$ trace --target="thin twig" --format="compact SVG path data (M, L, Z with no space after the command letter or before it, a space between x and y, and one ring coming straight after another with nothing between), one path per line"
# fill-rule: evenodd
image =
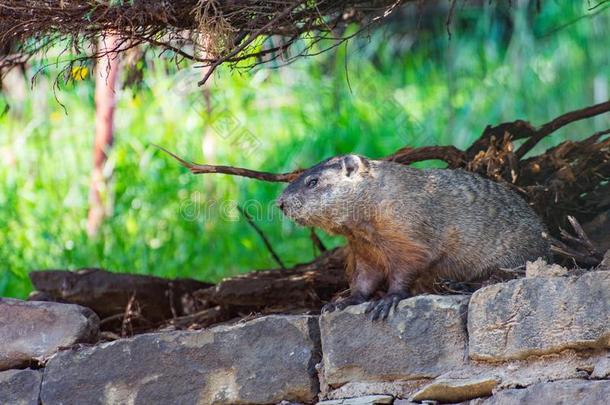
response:
M133 293L130 297L127 304L125 309L121 327L121 336L124 337L128 336L129 331L129 335L133 334L133 326L132 324L134 313L137 317L138 309L134 311L133 307L138 304L135 299L137 294Z
M317 250L321 253L322 253L328 250L327 249L316 233L314 229L315 228L310 228L310 237L313 243L314 247L314 249L317 248Z
M450 41L452 36L451 31L451 23L453 19L454 14L457 1L458 0L452 0L451 3L449 12L445 23L448 36L448 37Z
M568 220L576 235L572 235L563 229L560 229L560 234L563 241L551 237L552 244L550 249L555 253L565 257L569 258L586 265L596 266L603 260L603 255L597 249L584 230L579 222L572 216L567 216ZM569 242L572 246L568 245Z
M163 328L171 325L178 329L189 329L194 326L201 328L206 327L219 320L225 311L219 306L215 306L195 313L178 317L175 317L161 326Z
M188 169L194 174L207 174L212 173L233 175L271 182L290 182L296 179L301 174L302 170L298 170L288 173L278 173L280 174L257 171L243 168L219 165L196 164L185 160L164 148L158 145L152 144L179 162L183 166Z
M282 261L276 253L268 239L264 233L254 222L249 214L238 205L237 208L251 226L261 238L267 249L277 264L284 270L286 268Z
M179 315L177 315L177 311L174 304L174 286L172 281L169 282L169 283L167 292L166 292L171 313L173 318L175 318Z

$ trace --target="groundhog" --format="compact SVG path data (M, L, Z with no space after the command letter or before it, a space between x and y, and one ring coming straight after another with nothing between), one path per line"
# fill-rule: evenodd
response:
M388 161L371 160L356 154L331 158L305 171L285 189L277 202L284 214L301 225L318 227L331 234L345 235L348 242L347 272L351 296L326 305L322 311L330 311L370 301L367 312L372 313L372 319L385 319L399 301L421 291L416 286L418 280L446 280L465 281L480 279L494 269L519 267L529 260L550 256L550 247L545 228L538 216L518 194L505 186L464 170L432 169L418 169ZM387 291L381 299L371 300L375 292L382 289Z

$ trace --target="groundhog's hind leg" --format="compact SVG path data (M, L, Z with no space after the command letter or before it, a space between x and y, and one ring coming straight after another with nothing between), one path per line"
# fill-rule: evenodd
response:
M355 269L351 272L350 281L350 296L346 298L337 300L329 303L322 307L322 312L331 312L335 310L342 310L349 306L361 304L368 301L371 297L379 288L383 282L383 272L378 269L373 268L367 265L363 262L356 262Z
M415 271L406 271L394 270L389 273L388 282L389 288L386 294L378 300L372 301L369 304L365 312L371 314L371 319L376 320L380 319L383 320L387 319L392 309L396 308L399 302L402 300L410 297L409 288L414 278Z

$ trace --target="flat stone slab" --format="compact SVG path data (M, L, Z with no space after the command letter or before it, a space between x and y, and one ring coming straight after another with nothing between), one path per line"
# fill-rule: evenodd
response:
M566 277L519 279L486 287L475 292L471 298L468 313L469 354L472 359L495 361L523 359L529 356L556 353L569 348L576 349L603 348L610 347L610 272L596 271L577 277Z
M94 312L87 308L75 305L48 302L26 301L4 298L0 298L0 370L23 367L43 360L63 347L68 347L78 343L93 343L98 340L99 332L99 318Z
M388 381L368 382L350 382L342 385L334 390L327 392L322 392L321 395L325 400L330 400L356 398L382 394L392 396L396 398L409 398L424 386L430 383L430 379L418 379L416 380Z
M370 395L368 396L344 399L332 400L318 402L318 405L376 405L393 404L394 400L393 396L389 395Z
M499 391L491 397L485 400L475 400L470 402L471 405L511 405L534 404L585 404L590 405L601 404L607 404L610 397L610 380L597 381L575 380L562 380L535 384L524 389L510 389Z
M283 316L273 315L230 326L222 326L195 332L174 332L147 334L79 350L61 352L52 358L45 369L41 395L43 404L73 403L78 404L107 403L120 404L274 404L283 401L312 402L318 392L315 364L320 360L318 320L316 316Z
M349 307L344 310L323 314L320 318L320 325L323 354L323 381L329 386L334 387L353 381L381 381L410 380L424 378L434 378L441 374L464 364L467 348L466 319L468 298L464 296L449 296L423 295L401 301L396 310L384 321L371 321L369 316L364 313L367 304Z
M0 372L0 404L21 405L38 405L39 401L40 386L42 377L42 373L37 370L11 370Z
M431 401L437 401L443 403L456 403L480 397L484 397L492 395L492 391L497 387L500 381L495 378L488 378L483 377L479 378L451 379L439 379L426 386L412 396L411 400L419 402L426 400Z

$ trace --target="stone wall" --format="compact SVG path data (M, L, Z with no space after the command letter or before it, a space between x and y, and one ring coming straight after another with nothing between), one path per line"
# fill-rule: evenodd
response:
M88 308L65 304L0 299L0 371L0 404L272 404L285 403L362 404L405 404L425 401L482 404L559 403L605 404L610 396L610 271L591 271L578 276L559 276L555 266L530 266L529 277L484 287L470 296L420 296L402 301L386 321L370 321L362 305L323 315L274 315L197 331L175 331L146 334L97 344L99 320Z

